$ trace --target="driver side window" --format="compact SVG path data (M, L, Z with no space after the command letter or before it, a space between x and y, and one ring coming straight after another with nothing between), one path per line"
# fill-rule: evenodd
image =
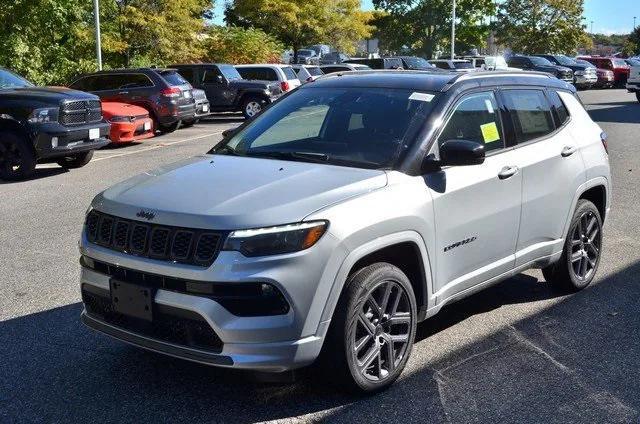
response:
M438 139L438 146L449 140L464 140L473 141L478 143L484 145L486 152L504 148L504 142L503 131L499 114L499 110L495 96L492 92L483 92L468 95L458 102Z

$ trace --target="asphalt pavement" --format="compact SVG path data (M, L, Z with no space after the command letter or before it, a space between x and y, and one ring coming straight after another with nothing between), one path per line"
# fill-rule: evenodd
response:
M436 423L523 422L640 422L640 213L640 103L624 90L593 90L579 93L590 113L609 135L609 148L614 184L613 209L606 222L604 252L595 284L577 295L564 295L552 289L537 271L527 272L452 305L419 326L416 344L405 372L390 390L368 397L354 397L324 382L311 372L300 373L295 382L275 384L257 381L252 374L203 366L136 349L86 329L80 322L79 270L77 244L85 210L96 193L117 182L144 171L207 151L220 139L222 130L238 125L242 119L224 116L135 145L100 150L88 166L67 172L54 165L39 166L33 179L25 182L0 184L0 422L190 422L225 422L238 423L264 421L301 422L432 422Z

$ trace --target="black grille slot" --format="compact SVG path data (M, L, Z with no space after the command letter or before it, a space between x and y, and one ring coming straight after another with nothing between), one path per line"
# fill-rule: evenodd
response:
M149 230L148 226L139 224L135 224L133 227L131 236L130 245L130 249L132 253L139 254L144 254L146 250L148 230Z
M187 259L189 255L192 241L193 237L193 232L189 231L179 230L174 235L173 241L171 249L171 256L173 260L183 261Z
M151 237L150 247L149 252L150 256L159 257L165 257L167 253L168 246L170 238L170 230L166 228L161 228L157 227L152 230Z
M114 241L113 246L120 250L126 250L128 245L129 229L130 226L128 221L118 220L115 227Z
M211 261L216 254L218 250L218 245L221 237L217 234L209 233L204 233L199 236L194 255L194 260L198 262L207 263Z
M92 211L88 215L86 219L86 227L87 237L89 241L94 242L97 240L100 217L97 213Z
M100 244L109 245L112 243L113 228L114 220L112 217L106 215L101 218L99 226L98 241Z
M59 122L64 125L76 125L99 122L102 120L102 112L100 100L78 100L74 101L65 102L60 106Z
M89 242L96 243L108 248L130 254L166 261L176 262L206 267L212 264L221 250L223 238L228 232L213 232L209 230L184 228L159 225L117 217L93 210L87 216L85 224L86 235Z

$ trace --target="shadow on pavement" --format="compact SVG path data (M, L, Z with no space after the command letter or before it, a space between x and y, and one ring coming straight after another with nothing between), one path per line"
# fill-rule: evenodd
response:
M248 374L198 365L133 348L87 330L79 323L80 303L5 321L0 324L0 422L231 422L236 423L283 419L317 413L329 421L352 422L486 422L498 419L503 422L637 422L640 405L640 315L638 311L640 262L623 271L605 278L599 284L573 296L569 296L547 309L506 327L497 325L493 334L464 346L458 346L446 357L412 367L392 388L380 394L361 398L350 396L304 373L295 384L271 385L257 382ZM441 331L472 316L513 303L533 302L558 296L547 284L527 275L520 275L453 305L419 326L420 349Z
M7 184L17 184L49 177L69 172L69 170L58 166L52 167L48 167L44 168L36 166L34 173L30 176L28 178L16 181L7 181L0 179L0 185Z
M640 123L640 103L621 102L619 106L608 107L604 108L590 109L588 112L592 119L597 122L618 123L624 123L635 124Z

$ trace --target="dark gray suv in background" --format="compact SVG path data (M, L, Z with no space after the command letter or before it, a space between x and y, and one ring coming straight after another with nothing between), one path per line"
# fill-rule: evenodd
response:
M148 110L157 130L164 132L174 131L179 126L180 122L193 120L195 115L195 102L192 91L192 86L174 69L162 69L141 68L137 69L124 69L104 71L82 76L70 84L70 88L90 92L99 96L102 101L120 102L138 105Z

